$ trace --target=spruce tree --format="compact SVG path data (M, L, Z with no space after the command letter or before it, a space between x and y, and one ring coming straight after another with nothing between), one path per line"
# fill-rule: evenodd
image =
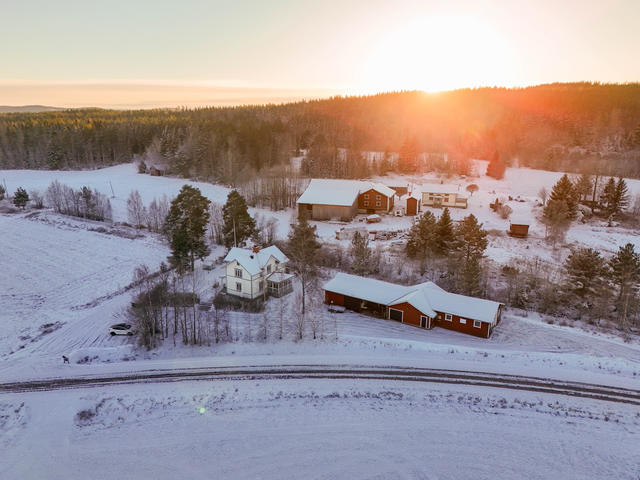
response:
M627 208L629 204L629 197L628 188L626 183L624 179L619 178L615 185L614 189L610 214L615 216L619 214Z
M476 217L472 214L465 217L455 228L454 234L455 238L453 261L457 264L460 275L459 287L465 295L478 295L480 292L480 286L482 274L481 260L487 245L487 233L478 222Z
M579 200L583 200L587 198L587 196L592 192L593 183L590 175L583 173L579 178L574 185L575 192L578 196Z
M304 316L305 310L305 304L306 292L309 287L315 280L318 274L318 252L321 247L318 241L318 237L316 231L316 227L309 224L305 215L300 215L296 224L292 225L288 238L287 249L286 253L289 259L289 265L300 281L302 289L302 299L301 312Z
M171 264L180 271L188 269L193 271L196 258L202 259L210 253L204 238L209 218L209 208L210 201L202 195L199 189L185 184L178 195L171 203L170 209L165 221L164 229L170 243L172 255L169 259Z
M436 225L436 234L434 240L434 250L437 254L445 256L448 255L451 250L454 237L454 225L450 215L449 209L445 208Z
M406 247L406 253L411 258L416 258L422 260L426 260L433 251L434 245L434 241L437 235L436 228L437 220L431 211L425 211L412 226L409 232L409 238Z
M506 167L504 163L501 159L497 151L495 151L487 167L486 175L494 178L499 180L504 178L505 170L506 172Z
M600 197L600 203L604 206L604 210L607 215L612 215L612 211L614 210L613 206L615 202L615 198L616 184L615 180L612 176L606 184Z
M223 232L224 242L226 247L237 246L242 245L254 233L255 227L255 220L249 215L247 205L245 199L235 189L228 194L226 205L223 206Z
M0 185L0 201L3 200L4 200L5 192L6 194L4 186Z
M605 260L601 257L599 252L591 248L579 248L571 252L564 265L567 275L566 287L568 291L576 295L582 299L587 298L591 300L601 294L605 285L605 277L607 273L607 268Z
M487 238L487 231L483 229L481 224L479 224L476 217L472 213L466 217L455 227L456 251L465 263L473 259L480 259L483 255L488 243Z
M549 201L546 206L543 213L545 217L549 216L548 211L547 211L551 202L563 202L566 206L567 214L567 218L571 220L575 219L577 214L577 195L575 189L568 176L564 174L559 181L555 184L549 197Z
M24 209L26 205L29 201L29 196L26 190L21 187L18 187L14 195L13 200L14 205L16 206Z
M640 285L640 255L635 250L633 244L627 243L624 247L620 247L617 253L610 261L613 282L618 287L617 307L618 317L623 328L626 327L627 318L628 318L632 301L637 296Z

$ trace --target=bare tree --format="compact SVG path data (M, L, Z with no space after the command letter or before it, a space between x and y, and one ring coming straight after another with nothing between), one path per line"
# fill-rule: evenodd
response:
M132 190L127 200L127 213L129 222L136 228L142 228L145 224L147 217L146 209L142 201L140 194L137 190Z
M539 197L541 201L543 206L545 206L547 198L548 198L548 192L546 188L544 187L543 187L539 190L538 194L538 198Z

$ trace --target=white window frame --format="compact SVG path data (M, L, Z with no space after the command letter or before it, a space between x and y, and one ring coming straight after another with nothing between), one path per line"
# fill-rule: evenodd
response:
M271 264L268 264L266 267L266 269L267 273L271 273Z
M240 282L236 282L236 291L238 292L242 292L242 283Z
M467 319L463 318L459 318L459 323L465 325L466 325L467 321Z
M243 278L242 271L242 269L237 267L236 266L234 273L235 273L235 277L239 278Z
M422 315L420 316L421 326L423 329L424 328L428 329L430 325L430 321L429 317ZM422 326L422 319L425 319L425 327L423 327Z
M381 200L381 195L376 195L376 200Z
M369 194L364 194L364 199L367 200L369 199Z
M445 314L445 318L444 316L445 321L449 321L449 322L453 321L452 314Z
M390 306L389 311L389 319L391 319L391 312L392 310L397 311L401 313L401 323L404 323L404 311L399 309L391 308Z
M364 205L365 207L369 206L369 202L368 201L364 201Z
M376 201L376 206L379 207L381 206L381 202L380 201Z
M481 328L481 326L482 322L478 320L474 320L473 323L474 328Z

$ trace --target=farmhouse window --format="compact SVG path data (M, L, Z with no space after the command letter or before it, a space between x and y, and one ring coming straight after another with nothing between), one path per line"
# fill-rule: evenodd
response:
M474 320L473 324L474 328L481 328L481 322L477 320Z
M450 314L445 314L445 320L448 321L452 321L452 315Z
M466 324L467 322L467 320L463 318L460 318L459 320L460 324Z
M419 325L423 328L427 328L428 324L428 321L426 316L422 316L420 317L421 321L421 325Z
M364 199L367 200L369 199L369 194L364 194Z
M381 196L380 195L376 195L376 200L381 200Z
M242 278L242 269L238 268L235 268L235 276L239 278Z
M365 207L369 206L369 202L368 201L364 201L364 205Z
M242 290L242 284L240 282L236 282L236 291L241 292Z
M267 273L271 273L271 264L268 264L266 268L267 272Z
M381 206L381 202L379 201L377 201L376 204L377 207L380 207Z
M259 284L259 291L262 291L264 288L264 281L260 281Z

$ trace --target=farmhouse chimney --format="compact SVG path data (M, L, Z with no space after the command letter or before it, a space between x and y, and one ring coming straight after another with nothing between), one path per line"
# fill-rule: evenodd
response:
M252 250L254 254L255 252L256 254L260 251L260 247L258 246L254 246Z

